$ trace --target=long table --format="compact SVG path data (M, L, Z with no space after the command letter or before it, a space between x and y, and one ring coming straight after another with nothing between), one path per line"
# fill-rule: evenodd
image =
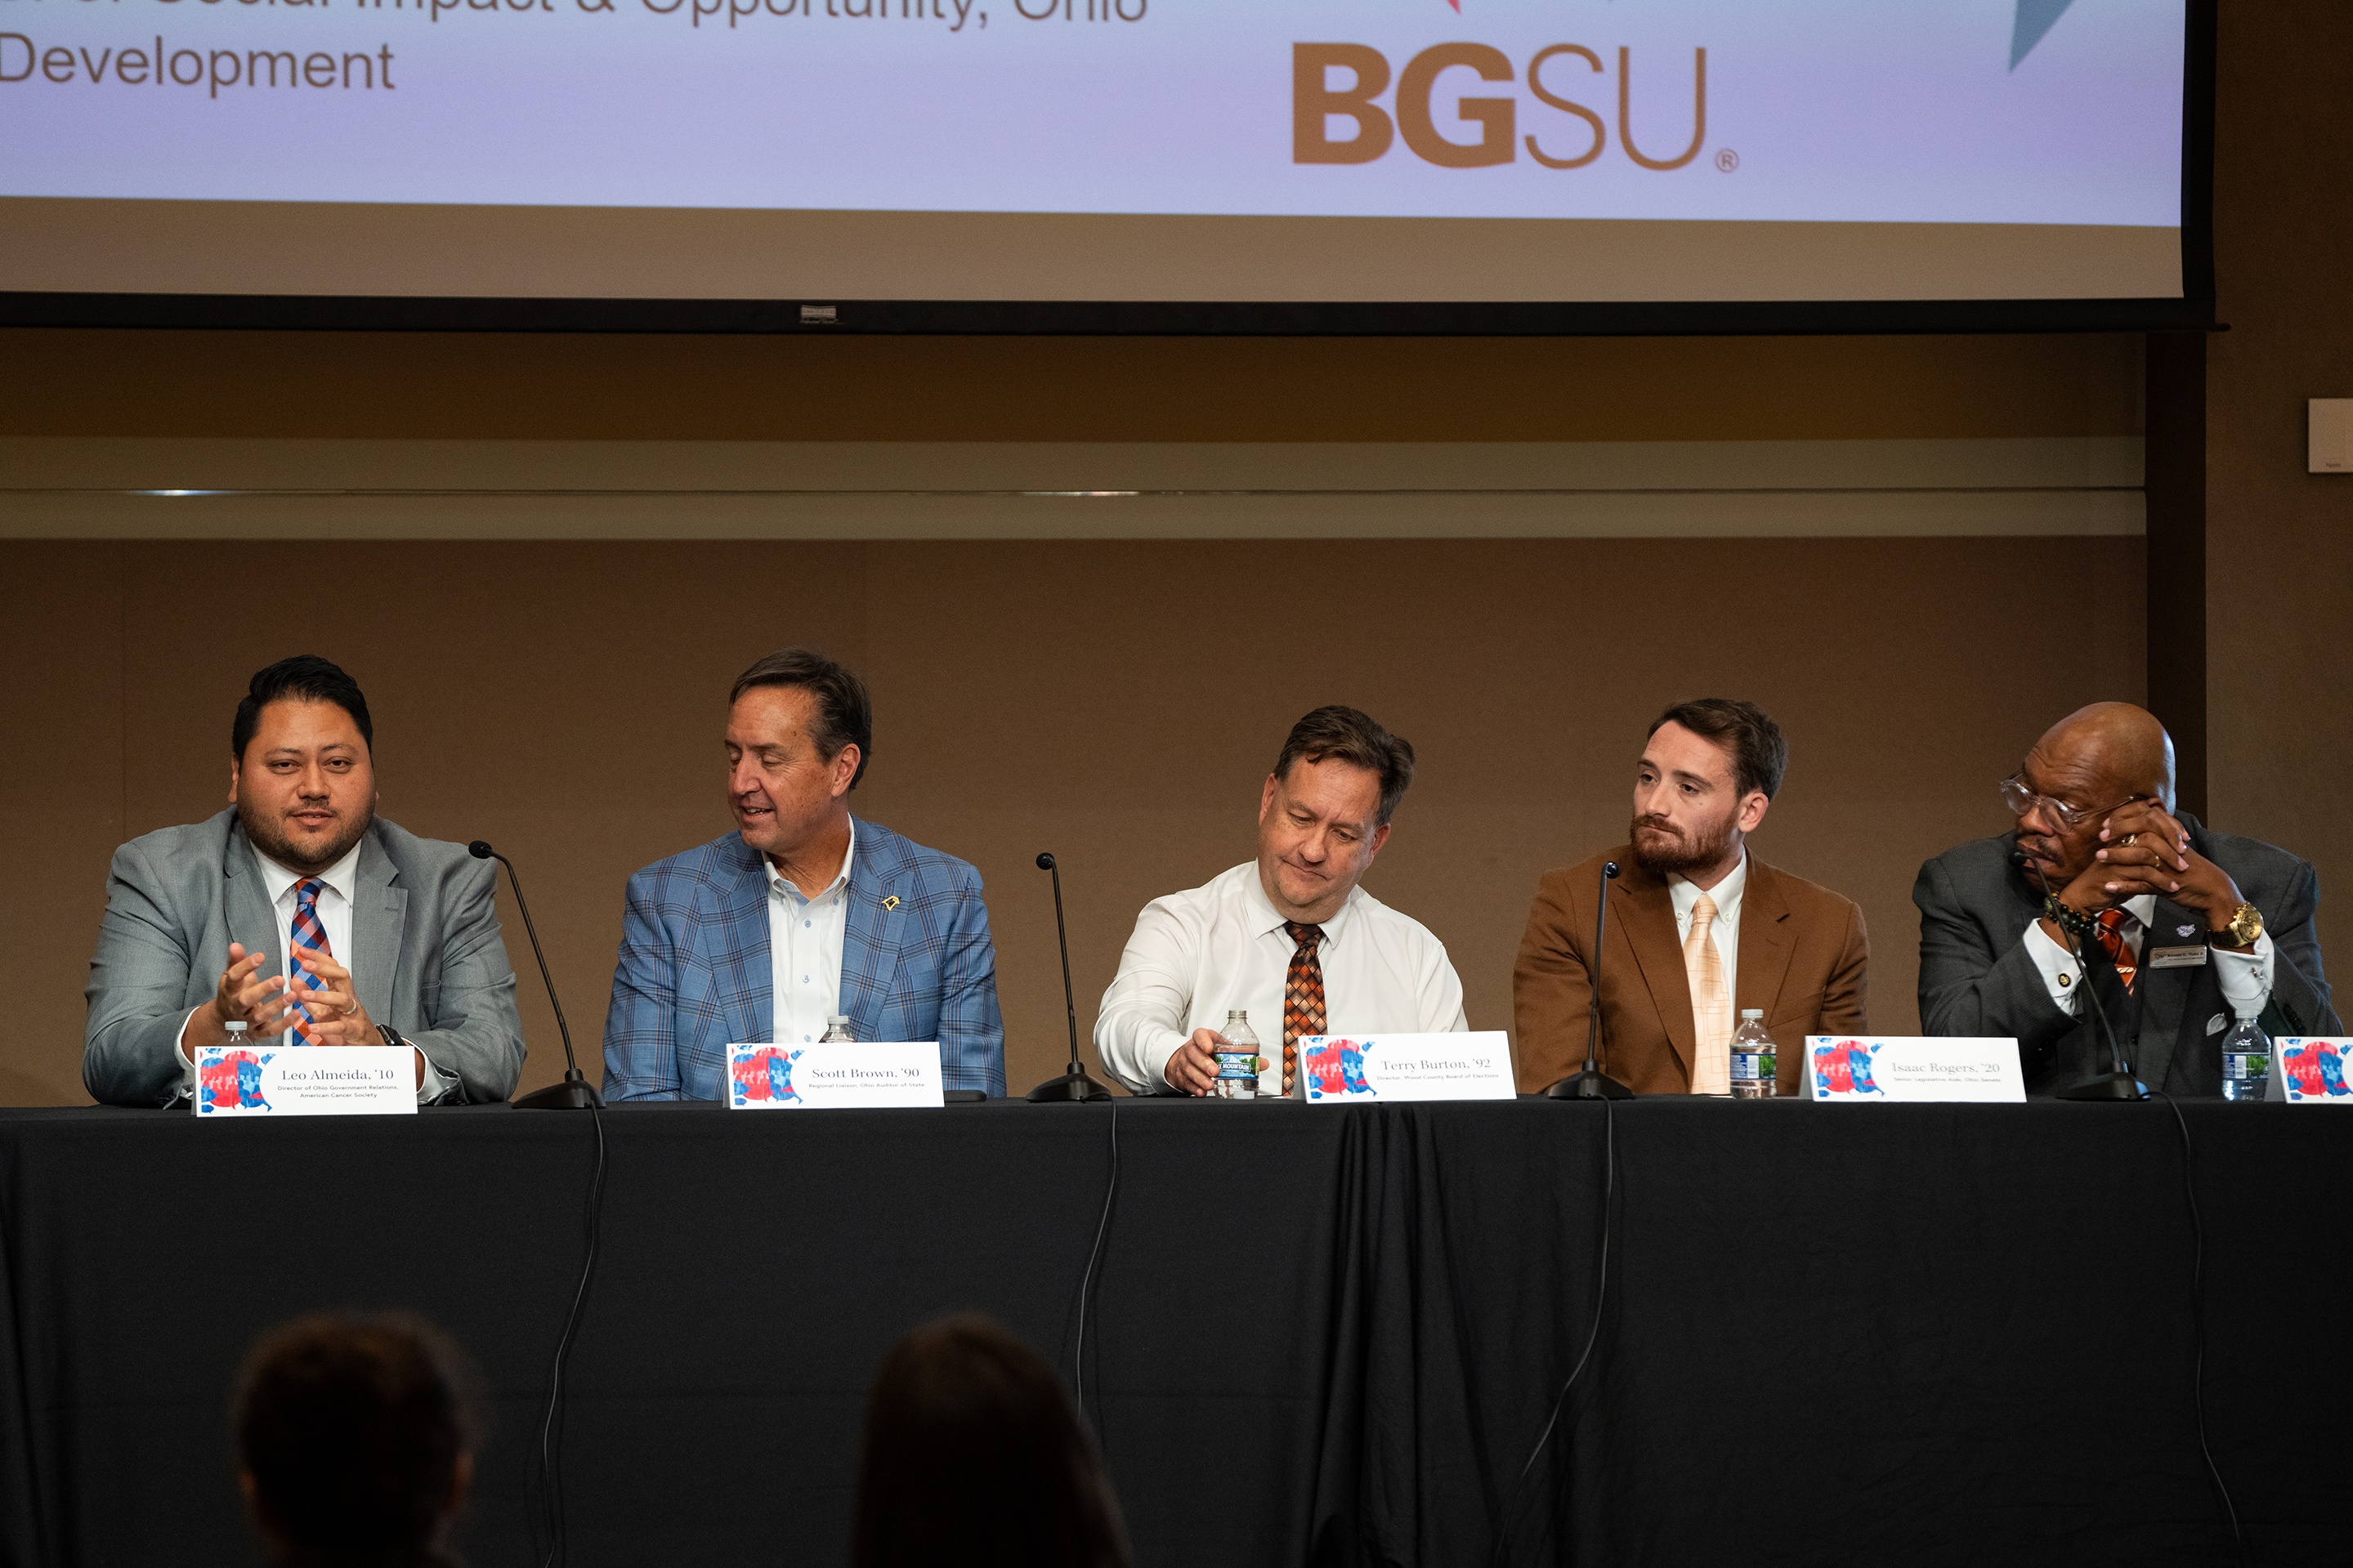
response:
M985 1310L1074 1375L1082 1287L1116 1154L1118 1188L1086 1307L1083 1388L1143 1564L1460 1563L2209 1563L2228 1561L2232 1536L2200 1449L2192 1398L2193 1254L2182 1130L2202 1214L2207 1434L2257 1562L2344 1561L2343 1184L2353 1119L2302 1107L2148 1104L1845 1107L1659 1099L1614 1106L1541 1102L1334 1108L1200 1102L752 1115L697 1105L611 1109L602 1253L574 1358L562 1462L574 1563L827 1563L844 1560L864 1389L894 1339L937 1313ZM548 1367L581 1265L593 1121L490 1107L391 1118L198 1124L188 1115L100 1110L0 1111L0 1551L12 1564L250 1563L230 1472L226 1409L240 1355L262 1329L308 1309L406 1307L438 1321L479 1363L492 1416L464 1552L480 1568L527 1558L527 1473ZM1592 1356L1533 1468L1529 1454L1588 1338ZM1606 1190L1609 1233L1605 1306L1593 1331Z

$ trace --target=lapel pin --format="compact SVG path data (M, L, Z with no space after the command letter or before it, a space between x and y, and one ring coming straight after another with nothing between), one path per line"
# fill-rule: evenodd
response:
M2184 924L2177 928L2178 935L2184 938L2189 937L2195 934L2196 927L2190 924Z
M881 901L881 907L886 911L893 910L899 905L901 900L895 895L885 897Z

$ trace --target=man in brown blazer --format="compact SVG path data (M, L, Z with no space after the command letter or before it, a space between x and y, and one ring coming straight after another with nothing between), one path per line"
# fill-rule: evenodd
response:
M1517 1080L1522 1091L1535 1092L1582 1067L1588 1035L1597 896L1604 861L1618 862L1599 973L1602 1070L1640 1093L1729 1093L1727 1042L1741 1010L1759 1009L1778 1046L1778 1093L1798 1092L1805 1035L1865 1033L1867 942L1859 907L1841 896L1766 864L1746 850L1746 838L1763 820L1786 771L1787 744L1773 720L1747 701L1708 699L1672 707L1653 726L1638 767L1629 844L1542 878L1514 970Z

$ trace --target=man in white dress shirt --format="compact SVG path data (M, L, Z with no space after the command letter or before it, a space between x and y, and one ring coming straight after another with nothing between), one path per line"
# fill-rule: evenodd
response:
M1413 748L1356 709L1328 705L1306 715L1293 729L1261 794L1257 860L1232 868L1200 888L1155 900L1143 910L1102 1006L1093 1037L1107 1071L1134 1093L1206 1095L1218 1077L1217 1048L1231 1044L1219 1031L1230 1010L1245 1010L1265 1052L1258 1083L1261 1096L1298 1093L1296 1041L1303 1036L1466 1031L1461 985L1442 945L1426 928L1363 891L1358 884L1390 836L1390 818L1412 780Z

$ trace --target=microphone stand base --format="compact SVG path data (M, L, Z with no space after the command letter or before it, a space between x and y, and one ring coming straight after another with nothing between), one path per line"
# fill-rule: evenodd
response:
M1074 1065L1072 1070L1036 1087L1025 1098L1030 1102L1037 1103L1103 1101L1113 1099L1112 1090L1090 1078L1082 1065Z
M602 1109L605 1102L576 1068L569 1070L563 1080L512 1100L512 1105L517 1109L580 1110Z
M2144 1100L2149 1097L2145 1085L2127 1070L2116 1070L2095 1075L2058 1092L2056 1098L2070 1100Z
M1545 1092L1547 1098L1557 1100L1630 1100L1636 1097L1630 1089L1595 1068L1588 1068L1553 1083Z

